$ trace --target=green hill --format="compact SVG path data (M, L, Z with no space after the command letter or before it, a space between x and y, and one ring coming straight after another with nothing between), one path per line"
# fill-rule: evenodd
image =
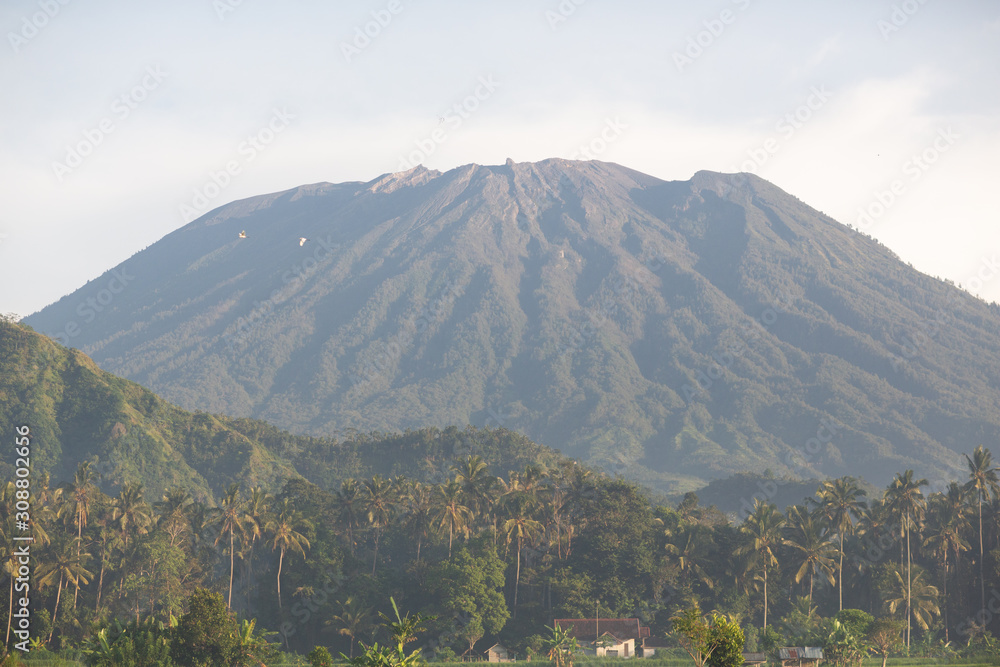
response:
M522 469L528 463L554 463L561 458L554 452L505 429L426 429L396 434L352 434L344 441L293 435L257 420L231 418L179 409L137 384L106 373L81 351L65 348L25 326L0 320L0 426L13 444L15 426L27 424L33 436L32 474L50 474L54 481L70 478L79 462L94 461L103 478L103 486L108 489L128 479L144 482L148 497L156 497L173 484L187 486L198 498L210 501L232 482L276 488L284 480L298 475L327 489L343 479L381 474L428 480L441 477L454 460L473 454L481 456L496 474ZM0 478L14 478L14 454L0 459Z

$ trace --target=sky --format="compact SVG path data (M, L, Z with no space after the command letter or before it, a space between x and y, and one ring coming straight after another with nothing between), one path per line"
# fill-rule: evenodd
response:
M231 201L317 182L365 181L419 164L444 171L464 164L536 161L552 157L609 160L666 180L686 180L699 170L755 173L837 220L869 233L924 273L952 280L989 301L1000 300L1000 162L1000 3L993 0L846 0L822 3L787 0L555 0L457 1L179 0L169 3L81 0L4 0L0 7L0 90L0 313L31 315L203 213Z

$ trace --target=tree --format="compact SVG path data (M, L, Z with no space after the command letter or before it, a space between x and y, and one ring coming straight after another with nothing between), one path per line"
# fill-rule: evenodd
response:
M913 530L919 527L924 515L926 504L920 486L926 486L929 482L925 479L913 480L914 470L908 470L901 474L898 474L885 493L885 497L890 509L899 520L902 533L905 537L906 543L907 572L906 587L906 618L907 622L906 637L907 649L910 645L911 590L911 562L910 535Z
M296 551L304 557L306 548L310 548L310 541L298 530L302 525L302 518L292 505L290 499L285 498L282 505L277 513L266 525L266 530L271 536L272 551L278 549L280 553L277 577L277 588L279 608L282 609L281 590L281 574L284 556L287 550Z
M835 581L833 575L834 569L833 558L838 552L828 539L828 535L801 506L793 506L788 509L788 531L786 544L791 547L798 567L795 574L795 582L800 584L807 574L809 582L808 605L812 605L814 582L815 577L818 573L832 585Z
M576 639L569 634L569 630L555 625L550 628L546 626L551 632L551 636L543 641L543 650L547 650L547 656L552 663L554 667L573 667L573 658L579 647Z
M411 617L408 613L405 617L401 617L394 599L390 598L396 621L380 612L380 616L383 620L383 625L390 634L392 645L379 646L377 642L367 646L362 642L363 653L357 657L349 658L341 654L353 667L415 667L424 663L419 649L407 654L404 646L415 639L418 632L425 631L421 624L426 620L431 620L435 617L428 617L418 613Z
M349 659L353 658L354 645L356 637L363 627L367 627L370 616L365 605L359 603L358 599L350 596L340 602L341 609L339 614L332 616L325 624L336 626L339 634L350 638L350 650Z
M72 482L65 482L58 487L62 490L62 497L67 499L59 510L60 515L64 512L72 517L77 528L77 555L79 559L83 537L82 530L88 523L93 499L97 492L97 487L92 483L96 476L90 468L90 461L79 464ZM73 608L76 607L80 587L78 581L75 588Z
M750 539L749 543L741 547L739 551L744 553L756 555L762 568L764 607L763 628L767 628L768 597L767 593L768 571L772 566L777 568L778 564L776 553L779 546L785 544L782 534L782 528L785 522L785 518L777 509L776 505L756 499L753 510L740 527L740 532Z
M950 571L949 555L954 554L957 568L960 552L969 550L970 546L962 535L969 526L966 514L965 489L952 481L946 494L934 494L929 505L932 517L928 524L931 528L930 534L923 540L923 545L929 548L936 557L941 566L941 573L943 588L942 607L944 614L945 641L949 641L948 596L948 582Z
M215 540L216 547L223 540L228 538L230 563L229 591L227 601L227 608L231 608L235 552L235 541L238 534L242 538L245 534L245 519L243 515L243 503L239 496L239 483L233 483L227 489L220 502L220 507L216 512L214 522L217 527L217 536Z
M843 477L836 480L823 482L817 492L818 512L828 521L839 537L839 563L837 568L838 574L839 603L838 610L843 609L843 565L845 536L853 534L854 530L853 519L860 519L864 515L867 505L861 498L867 495L853 477Z
M333 667L333 658L326 647L316 646L306 657L312 667Z
M513 606L516 612L520 574L521 553L525 540L535 540L541 533L544 527L539 522L531 517L528 499L523 496L518 496L511 502L507 504L508 519L504 522L503 529L507 537L508 546L512 540L516 539L517 543L516 560L516 575L513 602Z
M484 554L475 556L466 549L460 549L454 558L442 563L430 574L431 586L441 597L444 611L463 617L463 626L456 629L458 636L464 639L468 647L463 656L473 652L475 642L482 638L486 632L494 636L502 630L510 616L502 593L505 565L490 546Z
M358 518L361 514L361 499L360 488L356 480L349 479L342 482L341 489L334 494L334 510L337 520L347 528L347 534L350 553L354 555L355 543L353 529L358 522Z
M171 653L178 664L184 667L198 667L210 665L232 665L236 659L238 650L238 626L221 595L204 589L197 589L188 599L188 611L179 619L175 634L176 638Z
M986 609L983 546L982 508L984 499L988 497L996 497L1000 491L1000 482L998 482L997 469L993 465L991 452L980 445L975 448L972 458L965 454L969 472L970 481L966 484L968 489L976 492L978 507L979 533L979 560L981 599L981 608ZM909 647L909 638L907 634L907 644Z
M909 622L911 617L922 630L928 630L934 616L940 615L940 609L938 605L939 592L937 588L924 582L924 570L918 569L912 579L908 578L904 581L901 574L896 570L895 575L898 588L895 597L887 600L890 613L895 614L899 608L905 606L907 616L907 632L909 636Z
M112 518L122 536L125 548L128 549L129 535L134 532L140 534L144 534L151 522L150 508L143 498L143 489L141 484L126 482L122 487L112 506Z
M866 640L875 652L882 657L882 667L886 667L888 656L900 646L903 627L900 622L889 619L877 619L871 623L866 636Z
M445 484L436 486L435 509L433 519L440 529L448 529L448 542L449 546L448 557L451 558L454 533L458 532L467 536L473 517L473 513L463 502L463 494L461 485L457 481L453 480Z
M48 638L50 642L55 629L61 594L64 585L81 583L86 584L93 575L83 567L83 561L90 556L76 548L77 539L75 538L62 545L50 558L39 567L38 575L38 583L41 588L58 581L56 601L52 616L52 625Z
M693 607L680 612L671 618L672 635L686 652L692 657L696 667L738 667L744 663L742 653L745 640L743 630L734 619L716 614L709 619L703 618L697 608ZM719 655L715 661L711 660L717 651Z
M393 513L392 483L380 475L376 475L370 480L366 481L364 486L365 496L364 501L368 522L373 531L374 539L374 550L372 570L373 577L376 570L381 532L391 521Z
M123 627L118 620L97 630L83 643L84 663L90 667L173 667L175 663L170 654L172 629L154 618L149 617L140 622L134 621Z

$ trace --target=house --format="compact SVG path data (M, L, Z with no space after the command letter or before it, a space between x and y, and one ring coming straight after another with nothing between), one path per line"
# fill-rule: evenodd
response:
M651 658L655 656L657 650L662 649L667 649L677 645L665 637L656 637L648 636L642 639L641 644L637 649L637 656L644 658Z
M637 655L637 648L650 634L649 628L641 626L638 618L593 619L554 619L555 626L566 631L577 640L586 654L611 657L633 657Z
M766 653L760 652L743 652L743 666L755 667L767 663L767 658Z
M498 643L486 650L485 652L488 656L487 661L492 663L507 662L512 662L508 649L501 644Z
M779 657L783 667L817 667L819 663L824 657L822 648L814 647L786 647L778 649Z

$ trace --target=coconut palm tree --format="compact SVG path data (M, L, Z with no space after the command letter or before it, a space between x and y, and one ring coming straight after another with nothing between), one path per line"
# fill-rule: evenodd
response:
M923 570L918 567L911 579L904 580L898 569L894 572L897 586L895 596L887 600L890 613L895 614L899 608L904 606L914 622L925 631L929 629L934 616L940 615L940 610L938 605L939 593L937 588L926 583Z
M763 626L766 631L767 625L768 600L767 593L768 568L780 566L776 554L778 547L786 543L782 535L782 529L785 523L785 517L779 512L774 504L755 499L753 510L740 527L739 531L750 540L738 549L740 553L757 555L762 570L764 605L764 617Z
M339 635L350 637L350 649L349 658L353 658L353 649L357 635L361 633L363 628L368 627L370 620L370 613L366 608L357 598L350 596L344 600L340 602L340 613L333 616L324 623L327 625L337 627Z
M216 526L217 534L214 544L218 546L219 542L228 539L229 546L230 564L229 590L226 607L231 608L231 604L235 563L236 540L237 536L242 539L246 536L244 503L240 496L239 483L232 483L223 495L211 523Z
M473 518L473 513L463 502L463 492L459 481L453 480L446 484L438 485L435 489L435 508L433 516L434 523L443 531L447 527L449 540L448 558L451 558L454 533L458 532L464 535L468 535Z
M376 570L381 532L390 524L394 511L394 500L393 485L391 481L384 479L381 475L377 475L364 483L364 496L363 500L368 522L373 532L374 538L374 551L372 573L373 577Z
M914 480L914 470L908 470L903 473L897 475L884 494L890 510L899 522L901 535L905 537L907 573L907 606L906 613L907 621L906 642L909 649L911 630L910 590L911 574L911 551L910 536L913 530L919 530L925 514L926 503L920 487L930 484L926 479Z
M71 517L77 529L77 550L81 549L83 528L87 526L93 500L97 493L97 487L93 482L97 475L91 470L91 462L79 463L72 482L65 482L58 487L62 490L63 502L57 513L58 518ZM77 603L79 592L79 582L77 582L74 594L74 610Z
M839 552L830 540L830 534L800 505L789 507L786 526L786 544L792 548L795 555L795 561L798 565L795 576L795 582L800 584L807 574L809 578L808 606L812 605L814 582L815 577L818 573L832 585L836 582L833 574L835 570L834 559Z
M665 529L667 540L665 551L669 558L677 567L681 574L689 580L691 584L700 583L710 588L714 588L714 582L703 566L708 564L714 546L711 537L712 530L705 525L682 522L676 529Z
M526 496L518 496L504 506L507 518L503 525L503 530L506 535L508 546L512 540L516 539L517 543L516 562L516 575L513 602L513 613L516 613L520 572L521 552L525 541L531 541L537 538L543 531L543 525L532 517L531 504Z
M979 563L981 591L981 608L986 609L985 596L984 561L982 511L983 501L988 498L994 498L1000 495L1000 481L998 481L997 470L993 465L991 452L980 445L975 448L971 458L965 453L970 479L966 486L968 490L975 492L978 506L979 536Z
M957 561L960 552L968 550L970 546L963 536L964 531L969 527L963 488L953 481L949 487L947 494L933 494L929 502L929 512L932 518L928 521L931 531L922 544L930 549L941 565L943 592L942 602L944 614L945 640L949 641L948 598L948 579L950 571L949 557L953 552Z
M51 641L56 624L62 589L65 585L82 583L87 584L93 575L82 565L90 555L77 549L77 539L75 538L66 542L52 553L49 559L41 564L37 574L39 587L45 587L58 580L57 595L52 616L52 624L47 641Z
M157 525L164 530L169 537L171 546L176 546L184 532L189 529L189 524L186 509L192 499L190 494L184 487L172 487L163 494L161 500L153 505L158 514Z
M430 487L417 481L410 486L406 495L406 510L402 522L402 528L416 539L416 563L420 561L422 544L426 538L432 522L432 516L434 508Z
M299 530L307 525L292 505L289 499L285 498L282 504L265 526L266 531L270 536L269 540L272 545L272 551L278 549L280 553L277 575L277 587L279 610L282 608L281 591L280 581L284 556L287 551L298 551L304 558L306 549L311 547L309 540Z
M113 500L112 507L112 518L122 537L127 549L130 533L145 534L152 520L150 509L143 496L143 489L141 484L126 482L122 486L118 497Z
M480 516L489 503L489 494L497 479L490 475L488 465L477 455L473 455L460 462L455 463L452 467L455 477L455 481L460 485L463 497L463 504L473 512L474 517Z
M854 519L862 519L867 509L867 503L861 499L867 495L854 478L844 477L835 480L828 480L821 483L816 495L818 500L812 502L817 505L816 510L828 523L833 531L837 533L839 540L839 560L837 568L838 578L839 610L843 610L843 575L844 539L855 532Z
M351 555L354 556L355 543L353 530L363 512L362 507L361 489L357 481L353 479L349 479L342 482L341 488L334 495L333 507L337 520L347 528L347 539Z

